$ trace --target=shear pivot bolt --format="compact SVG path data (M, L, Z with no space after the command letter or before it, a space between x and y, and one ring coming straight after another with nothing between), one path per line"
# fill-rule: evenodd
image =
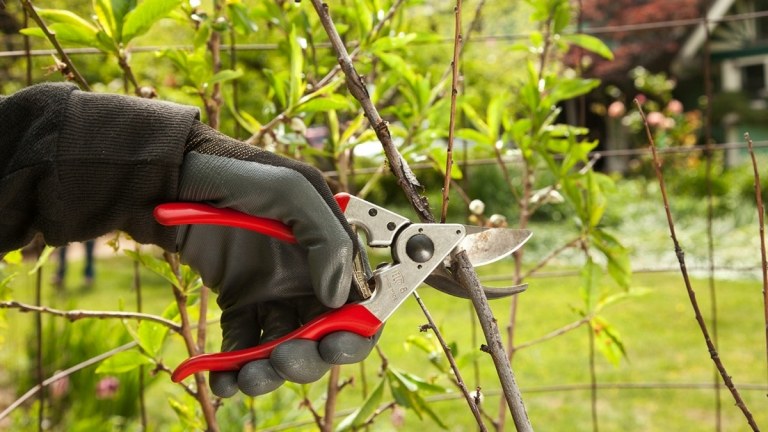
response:
M427 235L421 234L416 234L408 239L405 249L407 256L415 262L424 263L430 260L434 253L434 245L431 239Z

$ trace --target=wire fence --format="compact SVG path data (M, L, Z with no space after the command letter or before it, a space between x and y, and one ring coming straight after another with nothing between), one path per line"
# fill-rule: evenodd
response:
M723 386L716 376L711 382L598 382L594 384L576 384L523 387L523 393L553 393L592 390L611 390L632 391L655 390L711 390L716 398L715 408L718 418L723 407L719 390ZM768 11L759 11L725 16L717 19L707 18L705 10L700 18L652 22L636 24L585 28L581 32L599 36L622 32L636 32L700 26L714 23L743 22L768 17ZM677 155L747 149L747 142L724 142L690 146L662 148L658 150L661 154ZM647 147L613 150L602 150L589 153L590 158L596 160L617 157L650 157L650 151ZM756 273L761 268L756 266L723 266L699 265L691 268L714 279L714 274L719 271ZM529 33L473 35L470 43L476 44L503 41L519 41L529 38ZM54 49L0 51L0 59L11 59L29 56L48 56L57 54ZM232 47L225 45L221 46L226 52L271 51L278 50L278 44L238 44ZM191 47L184 45L151 45L130 47L130 52L136 54L151 53L170 48L186 49ZM633 273L676 273L680 268L665 266L634 268ZM533 278L546 278L579 276L577 271L549 271L537 273ZM766 392L768 387L765 383L740 383L737 387L741 390ZM64 51L72 55L99 55L100 51L89 48L68 48ZM499 164L497 159L479 159L459 163L465 166L482 166ZM703 80L712 81L710 58L704 55L702 69L705 73ZM355 174L373 174L380 168L356 168ZM433 164L413 164L412 169L433 169ZM514 164L520 160L515 156L506 156L503 163ZM768 141L755 141L754 148L768 148ZM484 281L506 280L506 276L496 277L483 277ZM431 43L448 44L453 42L453 38L445 38ZM724 429L718 419L714 429L720 431ZM316 48L330 48L329 44L319 43ZM330 171L325 174L331 177L338 176L338 172ZM498 395L496 390L487 390L486 395ZM717 300L713 295L712 300L714 309L718 308ZM712 323L716 330L719 323L715 318ZM709 119L705 119L705 128L710 128ZM712 95L706 95L710 100Z

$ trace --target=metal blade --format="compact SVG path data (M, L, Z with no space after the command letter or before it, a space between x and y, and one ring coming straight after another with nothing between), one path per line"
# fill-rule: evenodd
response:
M449 271L444 267L438 267L425 279L425 283L440 291L453 296L463 298L469 298L469 294L465 288L454 280ZM488 299L497 299L506 297L526 291L528 284L514 285L516 286L494 288L483 286L482 288Z
M532 236L532 232L528 230L513 229L505 228L492 228L465 226L468 235L462 241L460 245L466 252L470 261L473 266L477 267L489 264L508 256L521 247Z

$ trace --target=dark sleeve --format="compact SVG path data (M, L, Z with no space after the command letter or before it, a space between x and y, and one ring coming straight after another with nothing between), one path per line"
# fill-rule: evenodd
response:
M93 238L113 230L123 230L140 242L156 244L168 250L174 247L175 229L160 226L153 220L152 211L155 205L175 199L178 193L178 175L189 130L200 114L196 108L132 97L82 92L68 84L44 84L27 88L10 96L0 98L0 252L21 248L37 233L42 233L48 244L57 245Z

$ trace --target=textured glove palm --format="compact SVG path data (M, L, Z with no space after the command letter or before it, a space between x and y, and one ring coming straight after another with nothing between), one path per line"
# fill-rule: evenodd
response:
M194 225L180 230L177 243L183 261L199 271L206 285L219 293L218 302L222 310L223 351L247 348L278 338L330 308L339 307L347 301L352 281L352 263L356 248L356 238L344 219L320 173L310 166L241 144L197 122L190 136L181 175L179 201L199 201L281 221L291 227L299 244L288 244L260 234L229 227ZM376 341L345 332L330 334L321 341L295 340L279 344L268 360L253 361L237 372L211 372L211 387L216 396L231 397L239 389L250 396L273 391L286 380L305 384L317 380L334 364L354 363L365 358Z

